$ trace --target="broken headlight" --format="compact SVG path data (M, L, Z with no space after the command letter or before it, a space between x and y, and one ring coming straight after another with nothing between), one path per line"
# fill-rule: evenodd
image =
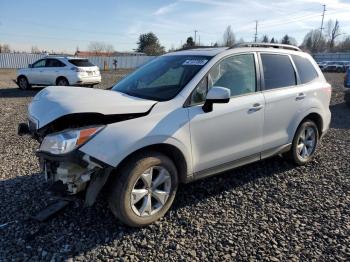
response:
M105 126L100 126L96 127L92 127L76 129L61 132L48 135L44 138L42 142L39 150L45 152L53 154L63 154L68 153L74 150L74 149L88 141L91 137L98 133Z

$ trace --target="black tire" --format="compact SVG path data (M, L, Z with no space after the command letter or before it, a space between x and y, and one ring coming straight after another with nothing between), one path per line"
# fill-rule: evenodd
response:
M284 156L294 164L300 166L304 165L311 161L312 161L313 158L319 141L319 134L317 125L311 120L304 120L299 126L297 130L293 139L292 146L289 152L285 153ZM309 128L312 129L315 135L315 140L313 148L306 149L308 153L308 151L310 151L309 155L303 158L301 155L301 152L299 152L298 146L301 146L301 138L302 132L306 132L304 131Z
M56 84L58 86L69 86L69 84L68 80L64 77L59 77L58 79L57 77Z
M23 90L27 90L31 89L31 86L28 81L26 77L24 76L19 76L17 79L17 83L20 89Z
M166 156L157 152L150 151L138 154L132 157L121 167L120 172L113 177L110 189L109 200L109 206L113 214L126 225L133 227L140 227L148 225L163 217L168 210L170 208L175 197L178 185L178 177L177 170L173 162ZM166 169L168 177L170 176L171 182L169 188L169 194L164 204L156 213L145 216L141 216L141 214L137 214L135 210L135 204L131 203L131 197L133 189L140 180L143 173L152 167L155 168L162 168ZM147 197L151 198L151 194L148 190L147 194L139 200L144 205Z
M336 71L338 73L340 73L344 70L341 68L337 68Z

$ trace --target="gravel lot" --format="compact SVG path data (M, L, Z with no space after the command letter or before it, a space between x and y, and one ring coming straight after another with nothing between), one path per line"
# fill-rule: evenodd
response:
M29 217L51 202L49 196L45 193L46 185L42 176L38 174L39 168L33 153L38 144L27 137L20 137L16 135L17 124L26 119L26 106L37 91L19 91L11 80L15 75L14 70L0 70L0 211L0 225L10 223L0 227L0 261L66 261L113 261L117 260L126 261L151 260L155 261L174 260L250 260L294 261L301 260L350 260L350 108L345 105L341 91L343 74L326 74L327 78L334 88L331 109L333 115L330 132L326 135L313 162L304 167L294 167L279 157L273 158L228 172L224 174L180 187L173 206L164 219L153 225L140 229L127 228L116 221L107 207L105 196L101 196L97 204L91 208L81 208L82 202L78 201L49 221L41 223L33 221ZM119 71L103 74L104 83L100 87L107 87L128 71Z

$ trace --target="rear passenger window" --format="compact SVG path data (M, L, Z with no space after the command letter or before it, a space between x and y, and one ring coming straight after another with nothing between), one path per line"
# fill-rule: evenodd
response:
M46 67L63 67L66 65L64 64L60 61L56 59L47 59L46 63Z
M306 58L296 55L292 55L293 60L296 66L302 84L310 82L317 78L318 78L318 76L317 72L311 62Z
M296 85L296 75L292 64L290 60L289 56L285 55L267 54L261 54L261 58L263 67L264 75L265 90L273 89L278 88Z

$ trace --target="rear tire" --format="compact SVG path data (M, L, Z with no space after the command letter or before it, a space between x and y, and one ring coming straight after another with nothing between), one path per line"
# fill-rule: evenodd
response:
M294 164L301 166L306 164L312 160L314 156L318 144L319 138L319 134L317 125L313 121L309 120L305 120L305 121L301 123L296 132L292 143L292 147L290 151L285 154L286 158L290 160Z
M64 77L59 77L56 81L56 85L59 86L69 86L69 84L68 80Z
M26 77L24 76L19 76L17 80L17 83L20 89L23 90L27 90L31 89L31 86L28 81Z
M163 216L169 209L175 197L178 185L178 179L177 170L173 162L166 156L157 152L150 151L138 154L128 160L123 166L113 179L111 186L111 191L109 197L109 206L115 217L122 221L126 225L134 227L139 227L148 225L154 222Z

